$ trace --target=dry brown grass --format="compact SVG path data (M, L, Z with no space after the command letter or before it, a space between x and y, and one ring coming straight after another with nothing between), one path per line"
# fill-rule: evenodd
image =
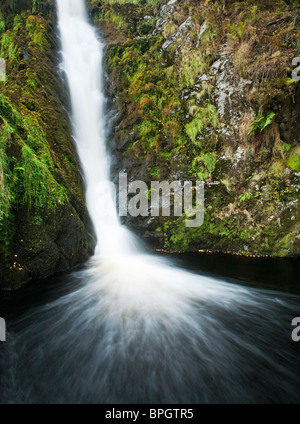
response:
M241 140L246 144L248 144L248 139L247 135L249 132L249 128L251 124L253 121L253 117L250 112L248 112L248 111L244 113L240 121L239 129L240 135Z
M234 57L234 63L235 67L242 76L245 77L248 75L248 72L253 61L254 51L254 46L257 40L256 38L253 38L248 41L243 41L238 47L235 52Z

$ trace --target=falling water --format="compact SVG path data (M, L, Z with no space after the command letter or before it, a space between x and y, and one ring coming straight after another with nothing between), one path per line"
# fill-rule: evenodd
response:
M66 75L71 95L74 136L86 184L86 201L98 240L95 254L85 269L66 278L67 293L53 301L26 314L22 320L12 325L7 344L7 353L2 359L2 368L8 371L2 375L2 402L91 403L137 403L300 402L298 359L299 351L291 339L291 319L298 314L299 300L296 296L249 288L194 274L175 267L163 259L144 254L129 231L120 225L114 206L113 192L102 194L103 182L109 180L110 160L105 148L106 134L105 102L102 84L102 60L104 47L95 30L88 22L84 0L57 0L59 26L62 48L62 68ZM103 217L104 206L113 212Z
M113 193L109 185L110 164L109 157L106 151L105 144L106 126L104 108L105 101L102 86L102 62L104 45L99 40L95 30L88 22L84 1L80 0L57 1L58 16L62 47L62 68L67 76L71 97L74 133L77 148L86 182L86 202L94 226L98 241L95 254L104 254L108 256L114 256L133 250L133 237L125 228L120 225L117 215Z

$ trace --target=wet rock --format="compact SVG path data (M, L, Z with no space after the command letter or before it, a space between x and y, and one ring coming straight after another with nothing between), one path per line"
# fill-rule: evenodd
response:
M184 1L164 2L157 12L157 23L149 50L141 52L136 33L129 34L130 41L120 43L122 51L109 57L109 62L114 69L109 75L117 100L115 106L124 125L120 125L116 135L117 143L112 142L113 154L117 158L115 172L125 168L131 179L170 181L177 179L186 180L204 178L207 182L205 192L205 223L191 232L184 227L184 218L128 218L123 221L157 248L180 251L206 249L256 254L287 255L299 252L299 208L285 207L299 197L298 145L299 141L299 88L293 85L284 88L285 80L277 77L285 74L284 55L289 51L282 46L282 56L274 66L273 59L268 70L262 65L267 61L270 45L265 44L266 36L255 19L245 29L245 37L229 33L228 23L238 26L237 10L243 10L243 2L233 0L222 11L217 2ZM270 42L280 42L280 24L273 25ZM268 23L263 3L257 9L260 16L260 25ZM273 112L277 115L264 127L269 112ZM129 78L120 77L124 72L124 65ZM289 11L292 24L294 20L293 12ZM123 58L130 59L131 68ZM141 20L147 14L141 10ZM270 79L265 77L270 71Z
M57 54L56 21L55 2L51 0L38 2L36 14L32 13L32 1L16 2L16 9L6 9L8 22L20 11L25 22L20 23L17 31L10 29L16 48L22 52L23 70L16 72L8 55L7 59L8 82L1 89L2 102L0 108L0 133L2 129L2 114L13 129L14 135L6 147L5 152L15 184L9 186L12 192L10 209L3 215L1 200L0 247L0 289L10 290L18 288L31 279L43 279L57 272L70 270L87 259L92 254L95 245L85 204L83 183L71 133L71 125L67 112L70 107L68 92L60 79L57 70ZM45 43L31 41L28 34L30 26L25 23L30 19L33 27L37 21L44 32L42 39ZM24 169L24 150L32 158ZM16 126L15 117L22 116ZM10 180L6 178L4 184L9 184ZM13 114L6 112L13 109ZM48 187L44 192L41 187Z
M233 55L231 51L227 51L227 47L224 46L220 55L220 59L211 66L210 73L211 75L216 76L215 89L215 99L218 112L221 119L234 128L237 129L241 118L241 111L246 108L250 108L250 106L246 96L246 88L252 85L252 81L242 78L236 73L233 62Z

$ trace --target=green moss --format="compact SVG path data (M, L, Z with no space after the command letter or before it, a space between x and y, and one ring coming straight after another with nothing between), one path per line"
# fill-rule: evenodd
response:
M198 180L203 181L211 177L216 165L217 160L217 156L214 152L212 153L203 153L193 159L192 164L191 174L196 175Z
M196 51L191 54L187 54L183 59L181 64L180 75L180 84L181 88L191 87L195 85L197 77L201 76L201 73L205 72L208 68L208 64L204 60L200 51Z
M22 108L17 100L18 86L11 82L0 96L0 174L1 178L0 199L0 209L1 241L7 244L10 239L7 230L8 222L13 223L16 208L21 204L25 204L30 208L34 207L54 209L57 204L64 204L67 200L66 190L58 184L52 173L54 169L53 161L39 122L39 117L34 115L27 109ZM14 16L14 30L5 32L1 38L1 54L9 60L11 66L20 49L15 42L18 30L22 30L25 21L23 14ZM26 30L32 39L36 40L35 33L45 31L40 18L28 17L26 24ZM36 90L39 86L37 73L28 69L26 73L27 78L26 83L23 87L23 91ZM16 156L11 158L10 151L14 152ZM17 107L13 104L15 99Z
M16 108L15 108L3 94L0 94L0 115L15 125L18 125L20 121L20 115Z
M300 171L300 146L297 146L291 150L288 157L287 162L287 166L292 169L298 172Z
M159 167L152 167L148 168L149 173L153 178L157 178L159 175L160 170Z
M76 158L70 137L70 126L61 99L62 88L56 67L57 63L52 43L55 39L55 12L53 2L41 2L29 0L16 1L4 0L0 6L0 57L5 58L7 78L5 82L0 82L0 273L0 288L15 288L32 278L42 278L56 271L68 269L87 258L87 240L85 228L86 213L80 176L76 165ZM65 233L67 237L59 237L60 233Z
M67 199L66 190L59 186L52 175L47 164L48 158L38 158L30 147L24 144L22 151L21 167L18 168L22 171L23 178L20 183L23 184L24 190L24 200L30 209L31 207L46 208L52 209L64 204Z
M244 193L239 196L238 206L239 205L242 203L252 199L253 198L253 194L249 192L245 193Z
M215 106L211 104L207 104L206 106L197 109L196 117L189 123L185 127L186 133L190 139L194 142L196 142L197 136L202 134L204 129L210 126L214 128L218 128L219 121L218 114Z
M236 222L229 220L225 221L213 219L206 211L204 222L202 226L194 228L186 228L186 218L184 217L177 221L168 221L164 226L165 248L176 251L183 251L194 250L198 240L205 240L205 248L214 249L216 245L220 245L220 237L223 247L227 247L234 241L236 246L240 245L242 248L243 235L237 235L235 229ZM241 238L240 243L238 237Z
M0 34L4 32L5 32L5 22L1 20L0 21Z
M31 41L29 44L30 47L37 47L41 50L40 51L44 52L45 48L45 47L50 45L46 35L45 28L43 21L40 17L35 15L32 15L27 18L26 25L26 29L27 35L30 39Z
M238 39L240 42L245 32L246 24L246 22L241 21L237 24L228 24L227 29L228 27L228 37L235 40L236 39Z
M203 248L258 254L281 252L278 240L290 231L293 224L284 211L285 206L299 198L294 173L286 171L286 165L298 171L297 148L282 142L281 131L290 118L297 99L297 85L290 79L292 58L297 48L299 25L295 19L295 13L280 0L263 2L258 5L253 1L199 2L188 0L176 4L174 13L166 16L166 24L159 36L153 36L152 30L155 18L148 23L143 19L147 15L158 17L155 9L150 7L149 1L108 1L93 0L93 7L98 6L103 28L109 39L106 60L106 68L116 94L116 105L121 119L117 135L118 155L126 158L126 169L134 175L136 168L145 169L145 179L152 177L168 180L207 180L227 182L216 187L210 183L206 189L205 199L206 208L204 225L195 229L185 227L185 217L168 220L160 219L152 226L163 230L166 249L179 251ZM253 83L244 87L245 101L239 102L238 96L234 96L231 106L235 119L219 118L216 107L216 76L210 72L211 66L221 57L230 59L232 51L236 70ZM192 19L192 24L183 37L179 36L167 49L162 49L164 42L172 37L189 15ZM239 145L245 152L245 160L235 160L233 155ZM249 110L258 111L250 124ZM201 78L204 73L210 78L207 82ZM227 70L228 61L224 69L220 68L218 72ZM275 117L274 105L278 106ZM224 48L227 39L228 48Z
M1 38L1 48L0 53L2 57L4 57L10 54L10 52L12 52L14 48L14 43L13 45L14 36L9 32L7 32L3 34Z
M4 229L6 222L9 217L12 204L14 200L14 194L12 188L11 182L12 178L12 174L10 168L10 161L5 151L3 144L5 143L1 139L0 150L0 232Z
M29 88L30 89L34 90L38 90L40 86L37 75L36 73L27 73L27 84Z
M21 27L24 22L23 16L18 14L14 18L13 26L13 30L16 31Z

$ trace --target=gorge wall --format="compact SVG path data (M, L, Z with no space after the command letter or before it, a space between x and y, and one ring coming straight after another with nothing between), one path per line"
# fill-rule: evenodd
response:
M69 270L77 264L86 260L93 251L93 242L88 230L89 224L84 200L83 187L76 155L71 137L71 127L66 109L69 101L67 92L60 80L58 72L58 46L56 34L56 14L54 0L33 1L29 0L18 1L2 0L0 7L0 57L5 58L7 78L5 82L0 82L0 276L0 289L15 289L31 279L45 278L55 272Z
M110 109L116 113L110 143L115 158L114 172L127 171L130 181L141 180L149 183L153 180L206 180L205 197L205 222L199 228L185 228L185 216L179 218L155 217L126 218L125 222L156 248L172 251L210 250L251 255L298 255L300 250L299 178L300 174L300 86L292 77L292 60L300 54L300 16L299 1L217 1L181 0L161 1L91 0L89 4L92 17L107 42L107 54L106 61L108 96L111 100Z

